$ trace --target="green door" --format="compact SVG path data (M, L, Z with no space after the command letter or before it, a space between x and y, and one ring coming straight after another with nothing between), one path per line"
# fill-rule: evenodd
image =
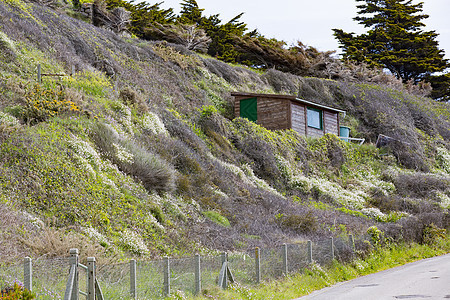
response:
M257 120L257 99L255 96L254 98L244 99L240 101L240 117L245 118L246 118L251 121L256 122Z

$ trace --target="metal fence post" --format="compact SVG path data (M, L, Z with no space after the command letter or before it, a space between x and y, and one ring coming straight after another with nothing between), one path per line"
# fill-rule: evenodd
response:
M349 240L350 246L352 250L353 254L354 253L356 249L355 250L355 245L354 236L351 234L349 234Z
M312 248L312 242L313 241L309 240L307 242L307 258L308 264L312 264L313 263Z
M72 296L71 294L70 300L78 300L79 298L79 282L78 284L79 277L78 270L79 254L79 250L75 248L71 248L69 254L70 252L70 257L69 261L71 266L75 265L75 271L74 282L72 292Z
M135 259L131 259L130 262L130 294L133 299L137 299L136 280L137 282L136 266L136 261Z
M331 259L334 260L335 258L334 243L334 239L332 236L330 239L330 247Z
M196 295L200 294L201 290L201 256L198 254L196 254L194 259L195 267L195 293Z
M41 64L38 64L37 67L37 80L40 85L41 83L41 78L42 80L41 71Z
M166 297L170 296L170 261L168 256L164 257L164 291Z
M88 279L88 293L87 300L96 300L95 285L96 276L95 271L95 261L96 263L95 257L88 257L87 260L88 273L87 271Z
M287 276L288 272L288 261L287 246L288 245L284 244L282 246L282 261L283 265L282 272L284 276Z
M32 261L30 257L25 257L24 262L24 288L29 289L27 290L32 291Z
M256 283L259 284L261 279L261 275L260 260L260 250L257 246L255 249L255 274L256 272L255 279Z

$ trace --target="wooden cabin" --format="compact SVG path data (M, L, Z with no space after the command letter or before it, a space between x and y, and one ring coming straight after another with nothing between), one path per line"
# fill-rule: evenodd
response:
M235 116L238 117L246 118L266 128L271 130L292 129L303 135L311 137L318 137L322 136L326 133L330 133L340 136L340 112L345 116L345 111L297 98L296 96L282 95L233 92L231 95L234 97L235 109Z

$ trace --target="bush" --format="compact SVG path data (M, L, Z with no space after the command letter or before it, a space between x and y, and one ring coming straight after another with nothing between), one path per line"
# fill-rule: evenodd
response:
M119 167L124 172L141 180L145 188L150 191L155 190L160 192L165 191L170 191L174 189L176 176L172 167L157 155L149 151L131 140L127 140L119 136L115 130L108 125L102 123L98 123L93 126L91 136L97 146L105 157L109 159Z
M444 239L445 239L446 235L446 230L438 227L433 223L429 225L424 227L423 234L422 240L423 238L423 243L429 245L435 245L439 240Z
M210 220L215 223L225 227L229 227L231 226L229 220L225 217L223 216L219 213L215 211L205 211L201 213Z
M9 300L27 300L36 299L36 295L30 291L26 289L21 285L16 282L15 281L13 287L11 287L3 288L1 294L0 299Z
M302 215L292 215L286 216L281 218L281 224L284 228L295 231L295 232L304 234L309 233L315 232L318 227L318 222L317 218L311 210Z
M24 98L25 106L22 112L22 117L24 121L30 124L35 124L39 122L45 121L63 112L75 112L79 111L78 106L73 102L67 99L64 90L60 87L54 88L42 86L38 84L35 84L32 89L28 91Z
M436 191L446 192L446 191L450 190L450 177L445 177L437 175L432 174L418 173L413 174L400 174L395 178L394 183L399 194L403 196L412 197L425 197L430 196L430 194Z

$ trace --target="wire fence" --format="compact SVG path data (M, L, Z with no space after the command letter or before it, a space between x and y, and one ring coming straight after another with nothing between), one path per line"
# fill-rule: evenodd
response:
M105 265L95 265L96 279L103 292L104 299L162 299L171 294L181 293L191 295L206 291L213 287L220 286L224 287L228 284L234 282L244 285L255 285L262 281L269 281L291 274L301 272L313 262L323 265L329 264L335 259L342 261L347 261L352 259L358 249L354 246L362 243L363 237L355 241L352 236L313 241L304 241L293 244L285 244L275 248L249 249L248 251L206 256L198 256L175 259L166 258L158 260L147 260ZM10 287L17 282L34 291L39 299L63 299L71 265L70 259L34 259L31 264L30 258L25 258L24 262L20 263L0 266L0 288ZM88 288L88 274L80 270L78 278L78 286L82 300Z

